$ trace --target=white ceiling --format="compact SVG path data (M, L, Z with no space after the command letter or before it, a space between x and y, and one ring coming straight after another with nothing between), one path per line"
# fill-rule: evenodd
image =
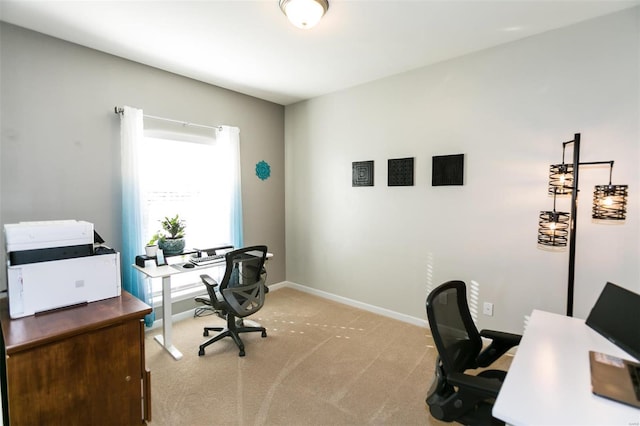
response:
M178 74L284 105L343 89L500 44L512 41L640 4L640 0L395 0L330 0L329 11L317 27L306 31L293 27L281 12L277 0L226 0L174 1L168 0L108 1L0 0L0 20Z

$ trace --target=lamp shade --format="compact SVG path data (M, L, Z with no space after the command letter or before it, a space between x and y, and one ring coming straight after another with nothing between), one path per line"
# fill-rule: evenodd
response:
M563 164L550 165L549 178L549 183L548 194L569 194L573 191L574 179L574 168L573 164Z
M329 7L328 0L280 0L279 3L280 8L294 26L303 29L308 29L314 27L321 19L327 11Z
M599 185L595 186L592 214L592 219L603 220L626 220L626 207L627 201L628 185L610 185Z
M541 211L539 217L538 244L547 246L558 247L563 247L567 246L569 227L569 213L552 211Z

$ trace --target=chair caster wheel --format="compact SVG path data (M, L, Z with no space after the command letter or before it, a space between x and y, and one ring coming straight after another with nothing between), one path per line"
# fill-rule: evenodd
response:
M261 338L266 338L267 336L267 335L266 331L262 331L261 336L263 337Z
M204 356L205 354L205 352L203 348L199 349L198 355L200 356Z
M203 332L203 336L205 337L209 336L209 332L210 331L206 330Z
M244 357L245 356L245 352L244 350L240 350L239 355L240 357Z

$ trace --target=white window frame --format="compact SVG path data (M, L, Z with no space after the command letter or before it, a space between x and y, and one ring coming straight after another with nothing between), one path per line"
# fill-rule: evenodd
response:
M140 159L142 208L143 212L143 233L146 239L142 244L146 244L154 233L160 229L159 219L177 214L187 222L185 235L186 249L195 248L203 249L230 244L230 205L232 186L224 165L230 164L230 159L219 158L220 153L215 150L215 138L190 138L188 134L184 138L174 132L168 135L145 131L142 154ZM184 273L172 277L172 302L189 299L201 294L205 294L206 290L199 277L199 273ZM166 213L149 214L149 198L161 199L164 197L170 200L166 207ZM152 298L154 306L162 306L162 279L152 279ZM215 231L204 222L222 223L225 231ZM196 200L203 192L210 190L216 194L203 197L206 201ZM217 276L216 269L221 270L225 268L211 268L206 272ZM203 215L192 214L195 210L207 212ZM186 179L182 182L175 178L176 174ZM193 206L184 205L183 202L198 204ZM160 164L168 159L170 164ZM170 256L167 261L173 262ZM189 154L189 150L197 152Z

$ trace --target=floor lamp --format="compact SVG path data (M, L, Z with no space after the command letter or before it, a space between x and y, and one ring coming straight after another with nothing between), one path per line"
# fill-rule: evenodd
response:
M596 185L594 191L592 218L596 220L606 220L623 221L626 217L626 209L628 185L611 185L611 179L614 161L580 162L580 133L574 135L574 139L563 143L563 153L562 164L551 165L549 175L549 187L548 191L554 198L554 206L552 211L541 211L539 216L538 245L553 247L565 247L569 244L569 259L567 293L567 303L566 316L573 316L573 309L577 223L577 198L579 190L579 170L581 166L610 164L609 185ZM556 196L571 195L571 209L570 213L556 211ZM568 144L573 144L573 163L565 163L565 150Z

